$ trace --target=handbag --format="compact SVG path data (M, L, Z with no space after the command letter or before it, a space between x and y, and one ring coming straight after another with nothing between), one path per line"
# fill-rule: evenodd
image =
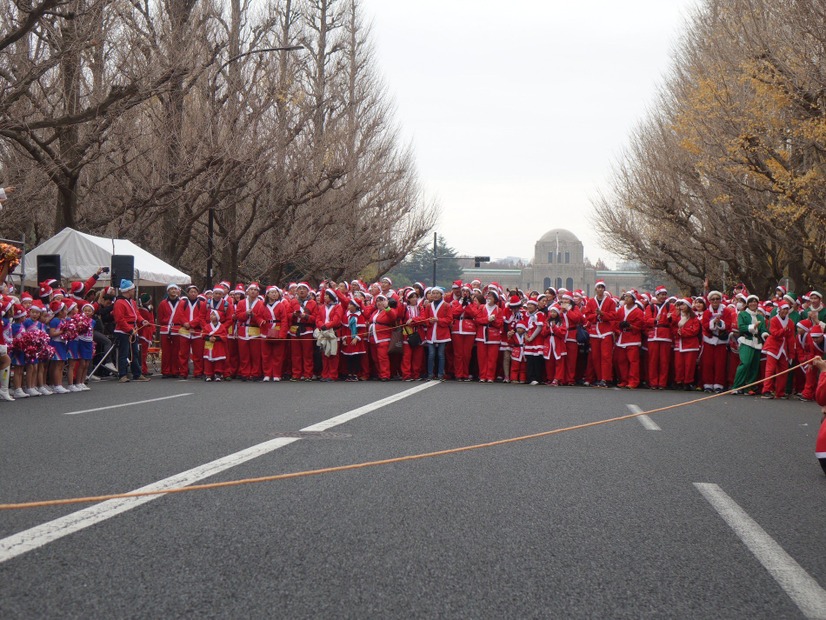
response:
M400 329L392 329L390 336L389 353L402 353L403 347L403 342L402 333Z
M578 344L584 345L589 343L590 337L587 330L582 324L577 326L577 334L576 339Z
M417 331L413 331L408 337L407 342L409 346L414 347L420 346L422 343L422 339L420 333Z

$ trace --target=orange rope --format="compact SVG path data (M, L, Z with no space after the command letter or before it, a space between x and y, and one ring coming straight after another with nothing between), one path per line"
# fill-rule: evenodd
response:
M690 401L607 419L522 436L444 450L340 466L213 483L202 484L156 491L146 491L19 503L0 504L0 510L12 510L58 506L82 503L95 503L110 500L199 491L305 477L354 470L383 465L406 462L482 449L551 436L563 433L617 422L687 406L728 395L736 390L731 390ZM738 389L749 388L793 371L802 366L811 362L814 358Z

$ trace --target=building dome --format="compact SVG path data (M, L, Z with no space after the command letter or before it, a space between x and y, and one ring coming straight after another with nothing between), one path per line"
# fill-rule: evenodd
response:
M576 235L566 229L558 228L557 229L553 229L545 233L538 241L538 243L549 242L556 242L557 238L557 234L560 242L567 242L580 243L580 241Z

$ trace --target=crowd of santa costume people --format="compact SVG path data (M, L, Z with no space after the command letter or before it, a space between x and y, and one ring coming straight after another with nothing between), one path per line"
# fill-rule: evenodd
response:
M3 400L84 391L93 359L116 348L117 367L106 365L123 382L148 380L146 357L149 346L159 339L162 377L214 381L278 381L449 380L543 385L698 390L715 394L727 390L770 398L818 399L818 380L824 356L825 305L819 290L798 296L779 286L771 299L761 300L739 284L728 296L716 290L695 298L674 297L661 285L652 294L630 290L613 297L598 280L593 297L565 289L540 291L505 290L496 283L454 282L449 290L417 284L395 290L388 276L375 283L324 281L315 291L307 282L292 283L285 287L220 283L211 290L171 283L155 310L147 293L136 298L135 284L123 279L117 289L94 287L102 269L85 282L72 282L67 292L54 280L40 284L39 296L4 294L0 303L3 318L2 345L8 349L14 382L0 373L0 396ZM752 384L800 364L793 372ZM109 323L110 339L100 334Z

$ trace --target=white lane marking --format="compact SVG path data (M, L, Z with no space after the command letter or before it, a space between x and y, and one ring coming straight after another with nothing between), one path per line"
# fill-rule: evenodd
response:
M433 387L441 383L437 381L428 381L418 386L389 397L382 399L321 422L301 429L301 432L311 432L324 431L344 423L392 403L401 400L426 389Z
M714 508L800 609L808 619L826 619L826 592L778 543L716 484L706 483L694 483L694 485Z
M0 540L0 563L42 546L163 496L163 494L124 499L108 500L65 516L18 533ZM135 490L131 492L154 491L187 486L262 455L295 442L300 438L276 438ZM421 391L439 383L431 382L403 392L306 428L301 432L308 432L330 428Z
M75 415L79 414L99 411L116 408L131 406L160 401L187 396L193 395L193 393L183 393L174 395L139 401L130 402L83 410L67 412L64 412L64 415Z
M648 416L644 414L639 416L638 415L636 419L648 430L659 431L663 430ZM637 414L641 413L642 409L636 405L632 404L628 404L627 407L632 413Z

